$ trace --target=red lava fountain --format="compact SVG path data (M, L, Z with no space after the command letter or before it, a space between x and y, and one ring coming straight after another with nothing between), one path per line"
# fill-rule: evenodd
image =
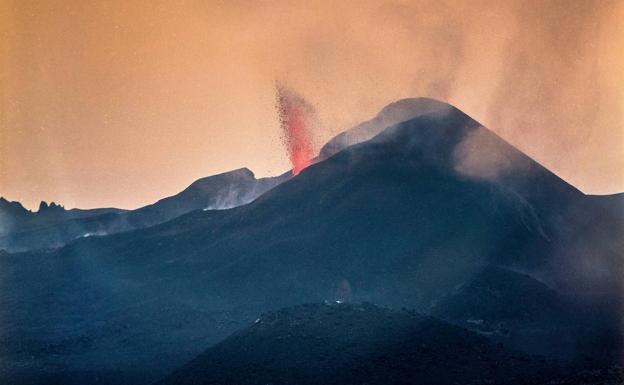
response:
M305 168L311 164L314 157L313 143L312 138L312 129L313 117L315 113L314 108L301 96L295 92L281 84L277 83L276 87L277 99L277 106L282 132L282 139L287 149L292 166L292 171L293 175L297 175Z

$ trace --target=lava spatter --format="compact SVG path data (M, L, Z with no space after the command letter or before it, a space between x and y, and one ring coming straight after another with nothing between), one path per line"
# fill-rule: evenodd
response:
M314 157L313 139L312 130L315 112L314 108L299 94L280 83L276 84L277 107L280 123L282 130L282 140L288 152L289 158L292 165L292 172L295 176L311 164Z

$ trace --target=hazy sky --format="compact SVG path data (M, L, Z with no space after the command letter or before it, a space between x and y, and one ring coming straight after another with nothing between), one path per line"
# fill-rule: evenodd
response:
M289 168L288 158L281 141L275 94L276 79L301 94L315 108L320 127L315 135L317 146L338 132L372 116L387 103L403 97L428 96L451 102L586 193L610 193L624 191L624 27L624 1L300 1L106 1L70 0L56 1L0 0L0 194L33 207L41 200L53 200L71 207L115 206L133 208L177 192L197 178L246 165L259 176L279 174Z

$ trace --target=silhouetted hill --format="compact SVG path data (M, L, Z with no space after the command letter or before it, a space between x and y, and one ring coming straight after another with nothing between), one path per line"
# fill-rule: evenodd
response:
M297 306L262 315L250 326L236 333L206 351L159 383L163 385L202 384L423 384L431 385L454 384L528 384L551 377L557 370L555 364L516 353L512 353L476 334L412 312L383 309L369 304L358 305L328 303Z
M325 159L354 144L360 143L368 140L380 133L386 128L419 116L430 114L444 114L448 112L451 107L447 104L430 98L410 98L408 99L402 99L383 108L374 118L360 124L337 135L328 141L322 148L319 155L319 159Z
M112 208L104 208L84 210L80 209L74 209L66 210L63 206L59 205L54 202L49 203L42 201L39 206L38 211L35 212L25 209L20 202L11 202L0 196L0 226L0 235L4 235L14 231L33 228L52 224L56 224L65 220L78 219L105 214L123 212L123 210Z
M106 218L114 218L125 211L113 208L105 208L84 210L80 209L72 209L68 210L54 202L48 203L43 200L40 204L38 210L34 212L26 209L18 202L10 202L4 198L0 197L0 249L15 251L58 246L81 235L85 234L83 228L93 228L87 225L93 222L95 217L99 223Z
M531 316L540 310L520 301L515 290L545 294L544 307L565 296L560 306L593 309L597 319L618 319L621 302L623 230L618 198L587 197L455 108L448 106L445 113L427 113L389 128L368 141L353 145L310 167L246 205L226 210L197 210L153 227L106 236L81 238L56 251L0 255L0 294L1 346L6 353L1 361L13 375L72 371L119 372L119 383L153 381L254 319L257 313L303 303L337 299L369 302L393 308L408 307L427 313L492 267L523 273L516 285L512 279L503 294L511 296L507 302L490 297L474 302L484 314L514 314L513 304L524 305ZM561 325L549 318L514 317L513 324L520 332L536 325L557 334L522 347L529 353L555 350L567 335L575 347L572 359L584 358L586 346L607 346L603 361L614 360L621 347L621 325L581 335L569 335L569 325L587 322L575 313ZM462 309L445 308L447 314L462 314ZM535 284L535 279L551 289Z
M162 199L155 203L135 210L101 209L82 210L78 209L67 210L53 202L49 205L42 201L38 212L31 212L25 209L17 202L0 201L0 249L11 251L24 251L59 247L80 237L99 236L150 226L164 222L194 210L203 209L225 209L248 203L266 191L290 177L290 172L277 177L255 179L254 174L248 169L244 168L200 179L178 194Z
M3 227L0 227L0 233L4 234L9 231L14 221L23 220L28 217L31 212L23 207L21 203L8 201L4 197L0 197L0 225Z
M232 208L250 202L263 193L290 177L290 172L277 177L273 177L256 179L253 173L247 167L236 170L200 179L196 181L183 191L173 196L165 198L151 205L146 206L128 213L127 220L133 227L143 227L164 222L194 210L202 209L208 210Z

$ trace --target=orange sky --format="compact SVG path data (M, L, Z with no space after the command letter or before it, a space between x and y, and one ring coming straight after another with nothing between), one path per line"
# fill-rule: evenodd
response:
M428 96L451 102L586 193L624 192L624 1L618 1L323 1L102 1L72 0L56 1L0 0L0 195L33 207L41 200L53 200L71 207L115 206L133 208L177 192L197 178L246 165L260 176L278 174L290 167L280 139L280 127L275 105L275 80L281 81L305 97L318 113L317 144L372 115L389 102L405 97Z

